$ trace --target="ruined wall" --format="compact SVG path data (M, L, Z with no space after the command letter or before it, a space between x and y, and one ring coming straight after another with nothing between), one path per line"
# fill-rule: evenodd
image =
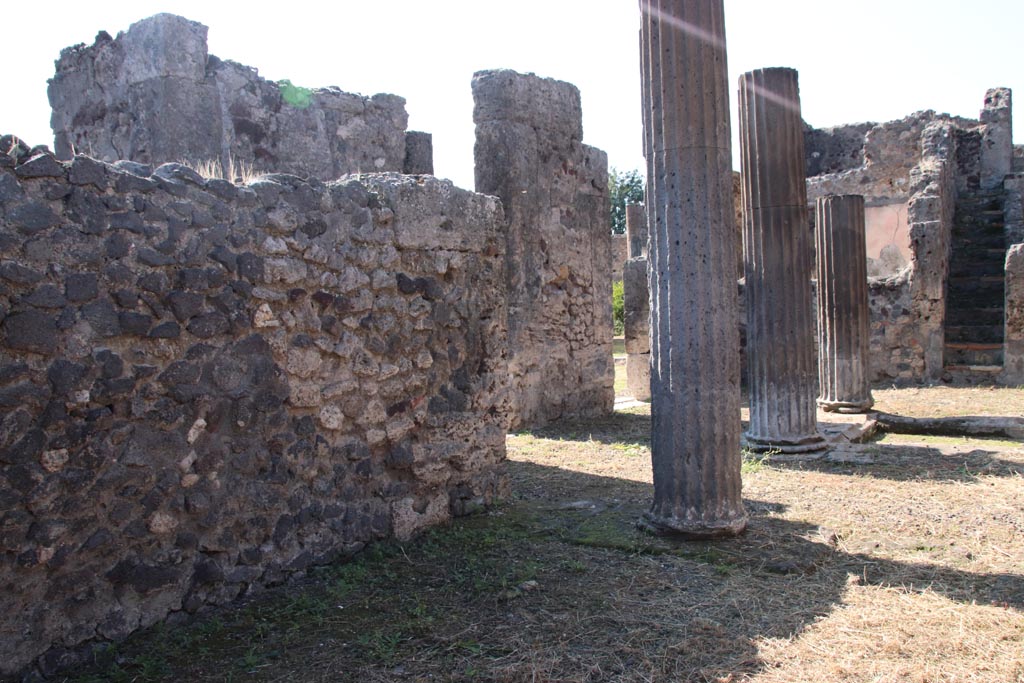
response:
M921 139L921 163L910 173L910 199L908 203L908 217L912 259L907 269L893 277L868 283L872 313L872 375L874 380L890 378L904 380L939 379L943 369L945 306L945 291L949 265L949 254L956 199L956 139L954 126L937 120L926 128Z
M1005 305L1004 370L1001 377L1003 383L1013 386L1024 386L1024 243L1017 243L1008 250L1005 265L1006 282Z
M403 98L382 94L365 97L330 88L309 90L262 80L255 69L208 55L205 26L174 15L162 14L137 22L113 39L102 31L92 46L77 45L62 51L49 90L57 156L66 159L77 153L108 161L124 159L146 163L215 161L228 173L230 163L251 165L256 171L290 173L327 180L355 172L402 171L406 155L405 131L408 119Z
M1012 95L1010 88L994 88L987 91L980 119L983 126L981 130L980 173L980 184L982 189L988 190L1001 188L1005 177L1013 172Z
M899 120L878 124L860 124L820 130L808 127L805 132L807 147L809 209L818 198L831 194L859 194L865 196L865 217L869 276L874 277L891 277L903 270L912 260L909 214L909 200L913 192L911 174L922 159L921 138L925 128L935 122L947 122L964 129L978 126L978 122L924 110Z
M817 129L805 124L804 142L807 161L807 175L811 177L856 169L864 165L865 134L877 125L876 123L858 123L821 129Z
M612 346L609 206L606 153L583 144L580 92L571 84L505 70L477 72L473 77L476 191L501 197L506 219L510 362L513 425L518 428L537 427L559 418L611 413L614 404Z
M150 170L135 163L103 164L81 156L64 163L15 145L12 154L0 154L0 571L0 676L13 673L49 649L41 668L73 662L79 645L91 639L116 639L179 610L193 612L205 603L220 603L391 535L406 538L423 527L478 508L503 493L508 384L502 211L499 202L427 176L368 175L325 185L283 175L268 176L243 186L203 178L176 164Z

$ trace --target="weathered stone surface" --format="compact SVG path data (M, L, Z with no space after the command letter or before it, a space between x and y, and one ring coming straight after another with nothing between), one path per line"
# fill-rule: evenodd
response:
M57 157L70 159L77 152L105 160L128 159L150 165L173 161L211 162L226 174L238 174L240 164L261 171L311 176L325 180L356 172L403 171L406 155L405 129L408 119L403 98L382 94L366 97L330 88L307 90L285 81L275 83L260 78L255 69L208 55L205 26L171 14L160 14L136 23L113 39L102 32L93 45L70 47L62 51L49 90ZM153 184L122 177L120 190Z
M750 417L746 440L752 450L797 453L824 449L827 444L817 428L815 397L816 368L811 294L812 246L806 223L805 159L797 71L784 67L751 71L740 77L739 91L744 213L744 239L747 358L750 400Z
M648 235L647 215L643 204L630 202L625 205L626 223L626 234L628 242L628 258L647 258L649 236Z
M1008 88L995 88L987 91L980 117L982 125L980 159L980 186L985 190L1002 187L1005 177L1013 172L1012 91Z
M627 356L627 387L631 395L638 400L651 400L650 379L650 302L648 284L648 261L646 257L638 257L627 260L623 269L624 336L625 349Z
M261 180L263 200L252 186L214 189L173 168L163 168L150 187L123 182L132 166L84 162L79 156L67 177L18 177L13 167L0 167L0 187L19 187L14 207L35 205L62 219L39 221L29 237L3 204L0 243L11 245L0 264L0 406L0 490L10 491L3 514L5 552L25 562L0 564L0 581L7 609L0 616L0 677L12 675L49 650L46 667L75 662L62 654L90 638L120 638L179 609L216 603L390 535L406 535L489 503L508 488L503 469L509 391L504 227L500 202L428 176L366 175L326 185L283 175ZM285 215L296 228L284 234L266 216ZM67 209L74 202L91 207L88 219ZM124 235L129 247L115 245L110 257L112 234ZM220 215L213 223L198 215L203 206Z
M819 396L818 405L827 411L844 412L864 412L873 405L870 383L870 315L867 284L863 197L857 195L818 198L816 205L816 226Z
M476 191L500 197L504 206L507 244L512 424L514 428L538 427L558 418L610 414L614 404L612 349L611 289L608 218L607 157L602 151L583 145L579 91L571 84L505 70L477 72L472 80L476 128Z
M1003 383L1013 386L1024 386L1024 243L1018 243L1010 248L1007 252L1005 270L1006 279L1005 302L1004 370L1001 377Z
M645 154L648 166L646 199L650 232L652 447L654 502L644 521L656 531L700 538L740 533L748 519L741 498L740 457L740 398L737 295L735 281L736 230L733 221L730 129L723 0L641 0L641 52Z
M414 175L433 175L434 171L433 158L433 149L432 134L416 131L408 131L405 135L405 158L402 173Z

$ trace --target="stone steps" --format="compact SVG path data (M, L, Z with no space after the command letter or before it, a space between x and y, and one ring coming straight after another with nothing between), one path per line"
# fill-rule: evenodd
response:
M944 360L947 370L955 368L958 374L985 373L981 368L1001 368L1003 361L1003 317L1005 282L1004 265L1005 241L1002 191L976 193L958 199L952 233L951 254L947 284L946 319Z
M947 342L945 345L944 366L1002 366L1003 360L1003 343L985 343Z
M947 308L946 319L947 326L982 325L1003 325L1003 306L997 307L979 308L957 308L953 309Z
M990 325L968 325L952 326L947 323L945 337L946 343L969 343L1002 344L1004 339L1004 324Z

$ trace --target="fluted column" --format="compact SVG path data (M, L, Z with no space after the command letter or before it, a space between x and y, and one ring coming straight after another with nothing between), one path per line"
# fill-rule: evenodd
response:
M641 0L641 49L645 151L648 171L647 204L650 238L652 445L654 502L644 521L652 531L701 538L737 534L745 528L748 519L741 500L739 403L738 303L735 282L736 234L732 208L731 149L723 0Z
M811 295L811 241L807 219L804 146L797 73L794 69L774 68L751 71L741 76L739 90L744 216L744 251L747 315L747 349L750 401L750 421L746 437L749 448L758 451L805 452L823 449L826 445L817 428L815 397L816 370Z
M845 413L865 412L873 405L869 377L870 315L867 284L864 197L857 195L820 197L816 203L816 245L817 249L819 386L818 405L826 411Z

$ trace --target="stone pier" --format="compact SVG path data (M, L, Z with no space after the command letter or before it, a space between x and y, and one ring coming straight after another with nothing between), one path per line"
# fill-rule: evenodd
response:
M413 175L434 175L432 134L418 131L406 131L405 136L405 158L403 168L403 173Z
M748 519L741 500L740 416L738 301L735 279L736 230L733 221L730 124L723 0L641 0L641 48L645 152L648 168L647 204L650 232L652 447L654 502L643 523L650 531L700 538L734 535L744 530Z
M510 426L514 429L537 429L558 419L604 416L614 411L613 330L611 292L608 178L607 154L583 143L582 108L579 90L572 84L508 70L493 70L474 73L472 84L476 130L475 157L475 185L478 192L501 198L505 216L507 286L509 297Z
M624 264L623 279L624 309L624 336L626 355L627 389L630 395L638 400L646 401L651 399L650 382L650 326L649 321L650 309L648 279L647 238L648 231L644 206L640 204L626 204L626 223L629 258Z
M628 203L625 205L627 238L628 244L628 258L646 258L648 249L648 228L646 212L643 203Z
M816 229L818 308L819 390L818 405L826 411L845 413L865 412L873 405L869 377L870 314L867 281L864 197L859 195L820 197L816 203Z
M1006 284L1005 293L1005 315L1004 368L1001 379L1002 383L1012 386L1024 385L1024 243L1014 244L1008 251L1005 263Z
M815 358L811 292L812 251L806 209L804 145L797 72L786 67L754 70L740 77L739 90L744 216L744 255L746 280L747 348L750 401L750 420L746 439L750 448L756 451L807 452L825 449L825 441L817 429L815 397Z

